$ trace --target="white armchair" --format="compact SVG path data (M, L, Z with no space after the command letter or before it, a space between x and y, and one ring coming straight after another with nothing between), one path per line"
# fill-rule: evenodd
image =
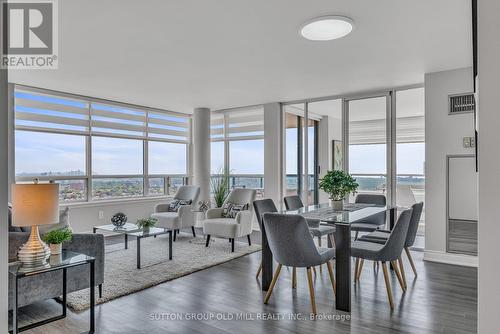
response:
M170 229L174 231L174 242L176 239L177 233L182 229L191 228L194 237L196 237L194 226L195 224L195 214L193 211L198 199L200 188L197 186L181 186L174 197L174 200L187 201L191 201L191 204L187 205L180 205L176 212L169 211L170 203L158 204L155 208L155 212L150 217L158 219L157 227Z
M250 235L252 232L253 208L253 202L256 197L256 191L252 189L237 188L231 191L224 203L223 207L229 203L236 205L248 205L247 209L238 212L234 218L229 218L223 217L224 208L219 208L209 209L206 213L206 219L202 221L203 225L203 233L207 236L206 247L209 247L210 237L213 236L227 238L231 241L232 252L234 252L234 243L236 238L247 236L249 245L251 245Z

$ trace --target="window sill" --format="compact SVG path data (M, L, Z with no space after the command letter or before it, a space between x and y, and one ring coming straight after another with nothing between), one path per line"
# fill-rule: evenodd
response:
M114 205L126 203L131 203L152 202L168 200L174 198L171 196L155 196L153 197L126 198L120 199L97 200L85 202L65 203L60 203L60 207L78 208L83 207L96 207L110 205Z

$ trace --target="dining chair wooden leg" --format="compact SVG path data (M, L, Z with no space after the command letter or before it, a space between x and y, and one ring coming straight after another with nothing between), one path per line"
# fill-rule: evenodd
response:
M330 238L330 242L331 242L333 248L336 248L335 238L334 234L329 234L328 237Z
M281 264L278 264L275 273L271 282L271 284L267 293L264 300L264 304L267 304L270 298L273 291L275 285L279 277L282 266Z
M354 281L356 284L356 279L358 275L359 263L360 259L358 258L356 258L355 265L354 277Z
M354 278L359 282L360 281L360 277L362 272L364 261L364 259L361 259L359 265L358 271L357 273L357 277Z
M403 281L399 270L398 267L397 261L391 261L392 266L394 271L396 275L400 286L404 292L406 291L406 287Z
M258 270L256 274L256 278L258 279L262 270L262 260L261 260L259 265Z
M316 308L314 290L313 281L312 277L311 268L309 267L307 267L307 272L309 288L310 297L311 301L312 312L315 316L316 314Z
M333 272L332 265L330 261L329 261L326 263L329 275L333 290L334 294L335 298L336 296L336 283Z
M316 268L314 267L312 267L315 277L317 275Z
M387 266L385 262L382 262L382 268L383 270L385 283L388 297L389 303L391 310L394 309L393 299L391 287Z
M293 267L292 276L292 289L296 289L297 284L296 267Z
M418 276L415 265L413 261L411 253L408 247L405 247L405 251L409 260L410 264L416 278Z
M399 264L399 267L405 288L407 289L407 284L405 272L403 261L401 256L398 260Z
M318 237L318 246L321 247L322 247L322 237L320 237L322 236ZM322 274L322 265L319 266L320 274Z

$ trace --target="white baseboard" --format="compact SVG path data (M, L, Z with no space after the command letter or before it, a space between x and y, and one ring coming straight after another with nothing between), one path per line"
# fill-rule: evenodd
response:
M467 255L450 253L438 251L428 250L424 250L424 261L435 262L455 265L471 267L478 267L478 257L476 256Z

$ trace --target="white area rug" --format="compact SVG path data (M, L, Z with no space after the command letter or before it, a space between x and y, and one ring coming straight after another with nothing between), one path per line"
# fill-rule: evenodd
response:
M97 287L96 290L96 304L100 304L189 274L207 268L223 263L260 250L260 245L249 246L248 243L235 242L235 252L231 254L231 245L227 239L212 238L209 247L205 247L203 237L194 238L187 234L181 234L173 244L173 259L168 261L168 235L163 235L156 238L146 238L141 240L141 269L136 269L136 243L135 238L129 238L129 248L125 251L123 243L106 246L105 263L105 275L102 298L98 298ZM89 308L89 290L85 289L68 295L68 306L75 311L81 311Z

